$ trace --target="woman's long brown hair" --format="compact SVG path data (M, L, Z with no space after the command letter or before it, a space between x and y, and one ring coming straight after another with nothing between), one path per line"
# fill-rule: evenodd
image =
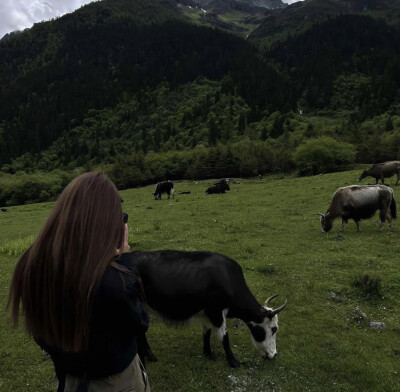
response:
M28 250L22 255L17 264L11 282L8 304L14 326L18 325L20 302L25 317L27 333L40 339L49 345L58 347L65 351L79 352L87 348L91 300L95 290L117 249L122 246L124 235L124 225L122 219L121 201L117 189L105 174L98 173L85 173L74 179L63 191L38 237Z

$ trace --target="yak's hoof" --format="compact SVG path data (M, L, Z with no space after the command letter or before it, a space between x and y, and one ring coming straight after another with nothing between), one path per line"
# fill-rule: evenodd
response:
M241 367L240 366L240 362L235 359L231 359L230 361L229 359L229 366L233 368Z

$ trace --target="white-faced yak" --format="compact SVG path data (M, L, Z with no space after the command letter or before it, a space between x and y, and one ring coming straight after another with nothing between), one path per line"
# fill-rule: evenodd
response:
M137 268L140 274L148 306L166 321L180 325L194 321L198 321L203 327L203 354L208 357L212 356L210 341L211 331L214 330L224 349L230 367L240 366L231 350L228 336L227 323L228 318L239 318L246 324L250 331L253 343L263 357L272 359L277 355L276 340L278 328L278 315L286 306L286 301L277 308L271 308L270 302L276 295L267 299L263 306L258 302L247 286L240 265L232 259L220 254L204 251L186 251L165 250L146 252L138 251L121 255L118 262L124 266ZM152 353L144 336L139 343L141 355L149 357Z

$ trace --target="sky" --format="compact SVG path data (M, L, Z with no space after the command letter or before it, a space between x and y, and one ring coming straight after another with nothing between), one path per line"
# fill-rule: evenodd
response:
M4 36L7 33L17 30L21 30L32 27L33 24L39 22L60 16L73 11L83 5L94 0L0 0L0 38ZM283 0L283 2L290 4L299 0Z
M0 38L4 36L6 33L17 30L22 30L31 27L34 23L39 22L60 16L73 11L80 7L82 5L90 2L93 0L0 0Z

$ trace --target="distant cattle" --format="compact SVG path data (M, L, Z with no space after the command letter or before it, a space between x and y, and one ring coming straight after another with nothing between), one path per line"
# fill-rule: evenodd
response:
M392 226L392 218L396 218L396 205L392 189L384 185L371 185L361 186L354 185L346 187L340 188L334 193L331 204L328 210L325 214L319 212L321 224L321 232L326 233L332 228L334 220L338 217L342 218L341 232L344 230L344 224L348 222L348 219L353 219L357 227L357 231L360 231L359 222L363 219L371 218L378 209L380 212L380 228L381 230L387 218L390 229Z
M222 179L216 183L213 184L215 185L228 184L229 186L230 179L228 178L224 178L226 179Z
M207 194L218 194L225 193L225 191L229 191L230 189L228 182L226 180L222 180L217 183L215 183L213 187L209 187L205 192Z
M134 266L139 270L148 306L169 323L183 325L197 320L203 327L203 352L205 356L212 357L210 343L211 331L214 330L224 349L230 367L240 366L230 347L227 326L227 318L238 318L245 322L250 331L253 343L263 357L271 359L277 355L276 341L278 326L278 315L286 306L287 301L275 309L271 307L270 302L276 295L268 298L263 305L259 303L249 289L245 281L241 267L236 261L218 253L202 251L186 251L164 250L147 252L139 251L123 254L119 261L127 267ZM147 342L143 336L138 342L142 357L149 354L154 358Z
M8 211L5 209L0 209L0 213L4 213Z
M164 181L157 184L156 187L155 192L153 193L155 200L161 200L161 197L162 193L166 193L168 195L168 199L170 199L172 194L172 198L174 198L174 186L172 182L168 181Z
M359 181L369 176L370 176L376 179L376 184L378 184L379 178L381 181L384 185L384 178L388 178L393 176L393 175L397 174L397 180L395 185L398 185L400 176L400 161L392 161L390 162L386 162L373 165L371 169L365 170L362 173L359 178Z

